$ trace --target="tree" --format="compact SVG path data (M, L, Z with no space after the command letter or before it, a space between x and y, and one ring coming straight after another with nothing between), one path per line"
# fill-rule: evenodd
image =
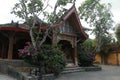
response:
M96 53L100 51L101 49L102 44L103 46L103 41L102 41L104 36L110 35L109 34L109 30L111 29L113 21L112 18L112 14L110 10L111 9L111 5L109 3L108 5L102 4L101 5L100 0L86 0L79 8L79 12L80 18L85 20L91 27L95 27L94 28L92 32L96 37L97 43L97 47L95 51Z
M53 25L58 23L62 20L61 18L63 14L67 11L64 7L67 3L71 3L74 4L75 2L75 0L56 0L56 2L52 12L51 13L46 11L47 8L50 7L49 2L51 0L18 0L19 2L15 4L15 5L12 12L13 13L20 18L22 18L25 22L25 24L29 30L29 32L32 44L29 46L31 47L30 50L28 45L27 47L29 51L26 52L26 47L23 49L21 50L28 56L27 59L27 61L29 56L29 61L33 62L31 63L36 63L39 68L41 73L44 73L45 67L46 69L45 63L46 65L46 60L47 62L48 60L47 64L49 63L48 67L57 70L52 72L60 72L59 70L63 69L64 63L64 61L60 59L62 59L62 54L57 54L59 50L57 51L58 48L52 49L48 48L43 48L43 43L45 42L46 38L50 36L50 32L55 31L53 32L57 32L56 28L55 30ZM45 24L47 27L45 31L38 29L42 24ZM43 54L45 53L56 53L55 55L53 54L53 56L47 56L51 54ZM43 16L44 17L40 19L39 16ZM39 23L39 26L36 26L36 23ZM54 52L49 52L50 51L48 50L52 50ZM56 62L56 65L52 64ZM49 51L47 52L44 51ZM48 61L49 59L50 61ZM41 75L40 73L39 75ZM31 51L32 50L34 51ZM50 63L51 62L51 65Z
M119 24L115 27L117 27L115 33L117 40L117 41L120 45L120 24Z
M116 27L117 27L115 31L115 35L117 40L117 42L114 41L113 47L114 46L116 50L116 64L119 65L119 61L118 57L119 59L118 52L119 54L118 50L119 52L120 42L120 24L117 24Z
M95 46L93 44L93 40L91 39L87 39L84 43L80 44L79 44L81 48L79 49L81 49L86 52L86 53L91 52L94 50Z
M104 64L107 64L107 58L112 48L112 42L113 40L111 36L110 35L108 36L103 36L102 41L103 44L101 45L101 49L99 53L101 55L102 61L100 61Z
M62 8L68 3L75 3L75 0L69 0L71 1L65 0L57 0L55 5L53 9L54 9L53 12L50 13L45 10L47 9L45 8L50 7L49 2L51 0L19 0L19 2L15 4L15 6L13 8L12 13L19 17L20 18L22 18L26 23L25 25L28 27L30 36L31 37L31 41L34 48L40 48L41 46L45 41L47 37L48 35L49 37L49 33L52 28L53 31L53 26L54 24L59 22L60 21L60 17L66 12L66 9ZM37 27L35 26L36 22L39 22L39 25L41 25L45 22L47 22L47 30L43 32L44 31L39 30L38 32L36 29ZM39 16L43 16L45 18L43 19L39 19ZM39 35L43 34L42 35L42 36Z

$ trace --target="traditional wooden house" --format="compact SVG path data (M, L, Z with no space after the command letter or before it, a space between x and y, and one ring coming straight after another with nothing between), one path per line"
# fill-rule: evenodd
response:
M80 43L84 42L88 37L88 36L85 32L80 22L80 20L78 16L78 14L74 5L66 14L64 14L63 18L62 18L60 23L59 24L55 24L55 28L60 29L60 34L58 35L53 32L52 37L52 39L47 38L47 40L45 41L50 41L48 42L54 45L55 44L61 44L63 48L62 48L65 54L67 64L68 63L73 63L74 65L78 65L77 54L77 44ZM17 50L24 47L25 43L25 42L30 41L29 32L28 34L28 29L25 28L23 23L21 26L20 24L10 23L12 24L0 25L0 45L1 43L0 50L0 58L5 59L18 59L18 57ZM45 28L41 26L40 26L40 28Z

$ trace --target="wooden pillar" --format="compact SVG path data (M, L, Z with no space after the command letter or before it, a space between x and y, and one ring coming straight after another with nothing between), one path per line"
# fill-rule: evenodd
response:
M4 58L4 47L5 45L3 41L2 46L1 57L2 58Z
M1 46L0 58L3 58L4 48L4 44L3 46L4 42L3 41L5 40L0 40L0 45L1 43L0 47Z
M74 62L75 66L78 66L78 58L77 51L77 47L75 47L74 50Z
M0 48L0 59L2 56L2 44L0 40L0 45L1 43Z
M78 60L77 47L77 41L76 43L77 39L78 38L75 38L74 43L74 60L75 66L78 66Z
M1 47L0 52L0 58L2 58L2 44L1 46L0 49Z
M13 35L11 35L9 36L9 40L8 53L8 59L12 59L13 55L13 41L14 43Z

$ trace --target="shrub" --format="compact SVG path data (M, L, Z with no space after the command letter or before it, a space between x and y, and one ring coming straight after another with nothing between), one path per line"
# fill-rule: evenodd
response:
M23 48L25 49L19 49L18 52L19 50L19 55L27 62L33 65L42 69L42 71L41 69L42 73L46 74L47 73L54 73L56 75L58 74L64 69L65 65L65 61L63 56L63 52L61 51L60 46L43 45L40 49L33 48L31 44L29 43L30 44L26 44L28 45Z
M89 39L87 40L83 43L78 45L78 49L79 61L79 65L82 66L88 67L89 66L93 66L93 62L95 59L95 55L93 54L95 46L94 48L94 46L92 40Z
M56 75L60 73L64 68L65 66L65 62L63 53L60 48L60 46L56 46L44 45L43 47L42 45L43 55L44 59L43 59L45 62L45 64L44 64L46 68L45 69L47 73L54 73Z
M87 67L92 66L93 66L93 62L95 59L94 54L92 53L83 53L85 52L79 54L79 66Z

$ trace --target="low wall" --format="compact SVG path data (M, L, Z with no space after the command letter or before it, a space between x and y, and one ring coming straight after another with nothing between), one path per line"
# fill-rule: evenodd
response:
M27 72L29 71L25 72L24 73L24 69L27 69L28 70L26 66L31 67L30 65L21 60L0 60L0 71L9 75L17 79L18 80L39 80L39 78L40 76L31 75ZM80 67L70 68L65 70L60 74L64 73L68 73L77 72L86 71L84 72L89 71L100 71L102 68L98 66L93 66L95 67ZM45 75L42 75L42 80L54 80L55 78L53 74L49 74ZM23 70L23 71L21 70L22 68Z
M25 66L30 67L32 66L26 63L22 60L5 60L1 59L0 62L0 72L7 74L17 79L18 80L38 80L39 76L32 76L28 75L28 73L20 71L17 67L25 67L23 66L27 67ZM54 75L52 74L46 74L48 75L43 75L42 78L42 80L54 80Z
M101 64L101 57L98 53L95 57L95 63L100 64Z
M117 63L116 61L117 59L116 54L118 53L115 52L111 52L113 53L108 53L110 54L106 57L107 59L107 64L114 65L118 64ZM95 58L95 62L98 63L102 64L101 63L102 59L100 55L98 53ZM120 51L118 54L118 62L120 66Z
M36 76L28 75L28 73L20 72L22 71L18 70L15 68L11 66L9 66L8 69L8 75L9 75L17 79L18 80L39 80L39 76ZM42 80L54 80L54 75L52 74L48 74L46 75L42 75Z
M115 53L111 53L109 56L108 54L107 63L112 65L116 65L116 54Z
M26 63L22 60L12 60L0 59L0 72L5 73L5 74L9 72L7 72L8 70L8 66L10 65L15 67L20 66L30 66L30 65Z

